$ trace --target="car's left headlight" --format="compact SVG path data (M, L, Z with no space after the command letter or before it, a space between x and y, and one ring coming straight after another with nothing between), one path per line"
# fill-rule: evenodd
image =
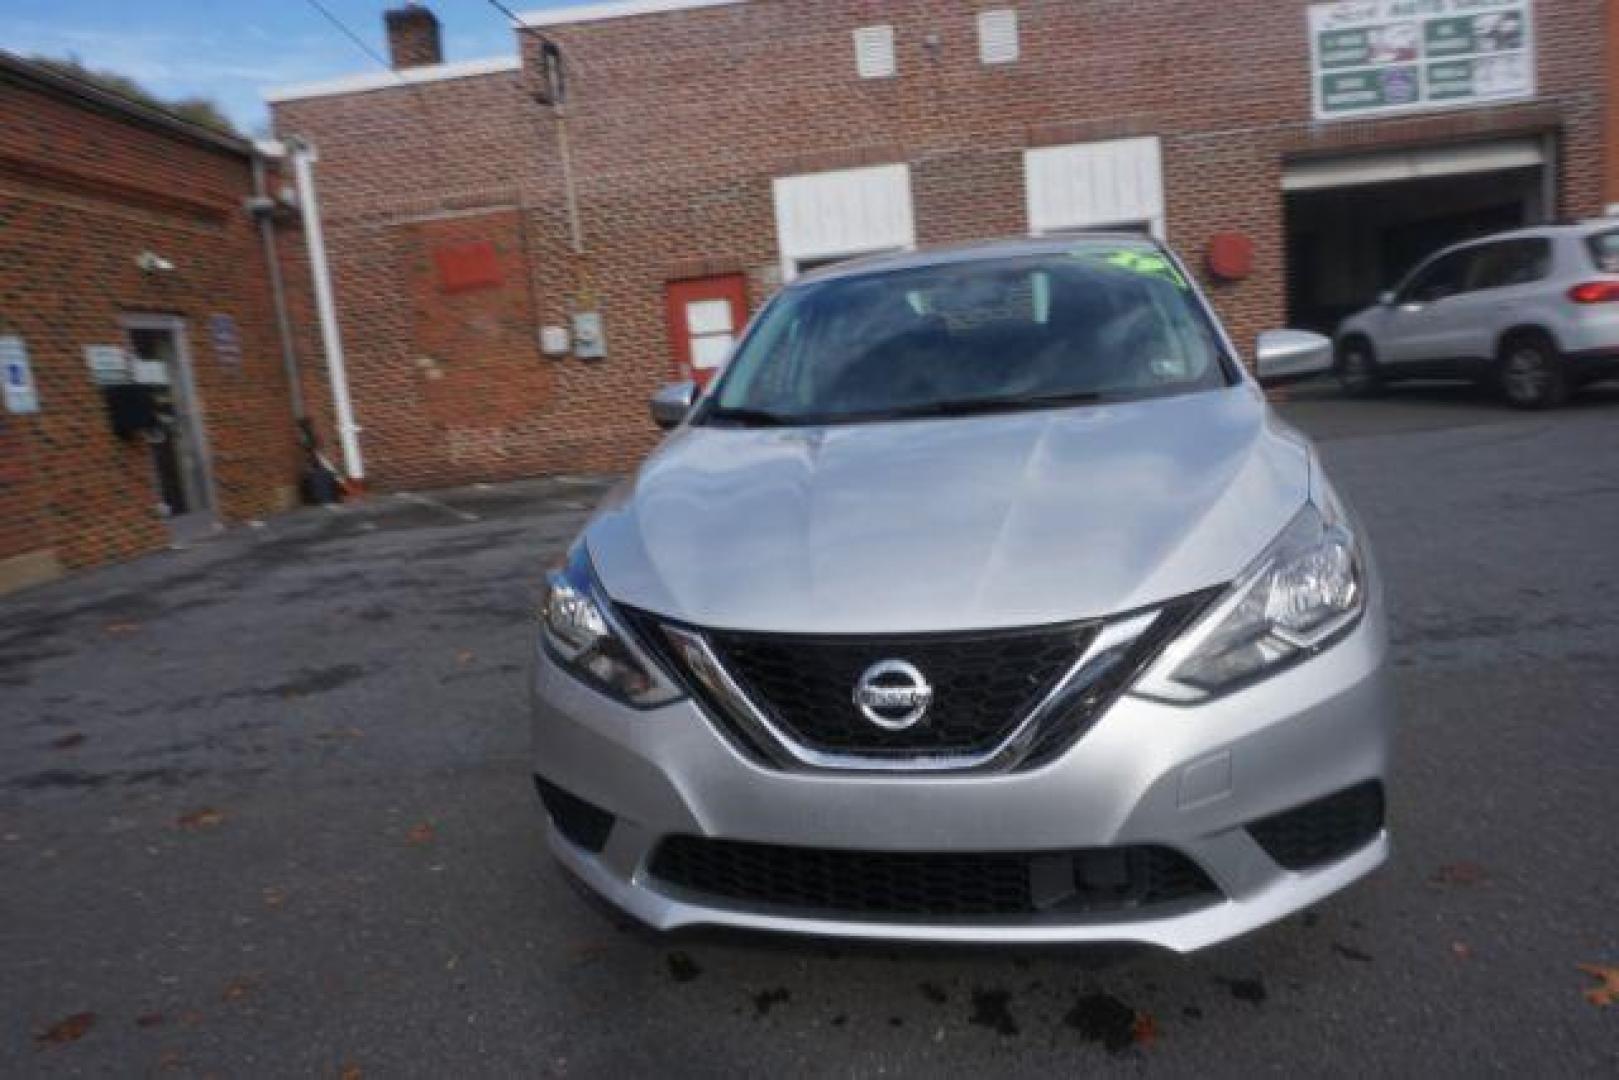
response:
M639 710L654 708L681 698L682 692L614 619L609 602L599 586L582 540L570 551L564 565L548 574L541 604L541 632L545 647L558 664L592 687Z
M1361 548L1341 512L1326 513L1308 504L1202 619L1162 652L1159 658L1132 690L1139 695L1174 702L1196 702L1240 688L1313 655L1339 639L1355 624L1364 608L1366 584Z

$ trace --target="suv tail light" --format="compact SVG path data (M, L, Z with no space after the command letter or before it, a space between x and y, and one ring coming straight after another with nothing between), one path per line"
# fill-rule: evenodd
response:
M1619 281L1600 281L1578 284L1570 289L1568 295L1574 303L1584 304L1619 302Z

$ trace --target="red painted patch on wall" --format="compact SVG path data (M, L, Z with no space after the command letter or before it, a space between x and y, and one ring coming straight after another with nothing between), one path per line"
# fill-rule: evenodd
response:
M494 244L488 240L443 246L434 251L440 287L444 293L456 293L500 285L503 279Z

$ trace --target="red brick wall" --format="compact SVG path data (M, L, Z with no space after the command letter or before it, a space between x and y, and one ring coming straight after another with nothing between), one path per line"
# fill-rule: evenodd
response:
M218 507L227 521L260 515L288 505L295 490L298 462L262 252L241 202L252 192L248 159L78 105L14 82L0 81L0 330L26 339L42 408L38 415L0 417L0 558L52 548L65 565L80 566L131 555L167 544L149 449L114 437L82 355L85 344L124 344L119 318L130 313L176 314L186 320L189 349L212 457ZM216 313L232 315L241 333L241 365L219 364L208 333L208 318ZM148 249L174 262L172 274L143 274L134 260Z
M1604 200L1609 205L1619 205L1619 0L1606 0L1605 25L1606 57L1606 111Z
M1563 137L1559 179L1564 213L1595 213L1602 198L1604 0L1565 0L1535 5L1540 96L1532 103L1381 121L1317 124L1311 120L1305 0L1134 0L752 0L741 4L546 28L569 60L571 136L587 252L576 258L568 248L556 123L503 75L287 103L274 110L278 131L311 135L322 147L321 173L349 349L356 357L358 408L387 418L368 427L374 476L385 484L566 469L624 467L655 441L644 400L672 369L663 313L663 286L700 262L747 268L756 301L769 292L778 261L770 190L775 175L900 160L910 163L919 240L931 244L1025 231L1022 155L1029 146L1140 134L1162 138L1170 241L1196 266L1214 233L1240 229L1255 240L1255 274L1243 282L1210 286L1239 343L1284 318L1284 241L1280 177L1288 155L1555 129ZM515 203L527 212L527 250L542 321L560 321L574 303L603 310L610 354L604 363L557 362L552 395L481 458L451 451L459 427L478 427L474 396L462 409L440 402L441 431L382 405L414 349L399 282L385 279L396 222L415 214L467 205ZM1001 5L1019 11L1022 58L1013 65L984 67L977 58L976 11ZM881 21L897 28L899 78L866 82L855 75L851 30ZM539 44L525 43L531 66Z

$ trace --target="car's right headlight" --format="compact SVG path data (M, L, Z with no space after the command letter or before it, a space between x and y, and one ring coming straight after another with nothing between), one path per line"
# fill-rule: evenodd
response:
M1134 694L1172 702L1193 703L1226 693L1269 676L1322 650L1348 632L1363 611L1366 585L1363 561L1358 542L1340 513L1330 517L1313 505L1308 505L1199 621L1161 654L1133 689Z
M572 675L605 694L637 709L652 709L683 697L682 692L613 618L610 605L597 580L583 541L570 551L564 563L547 575L540 611L542 643L555 661Z

